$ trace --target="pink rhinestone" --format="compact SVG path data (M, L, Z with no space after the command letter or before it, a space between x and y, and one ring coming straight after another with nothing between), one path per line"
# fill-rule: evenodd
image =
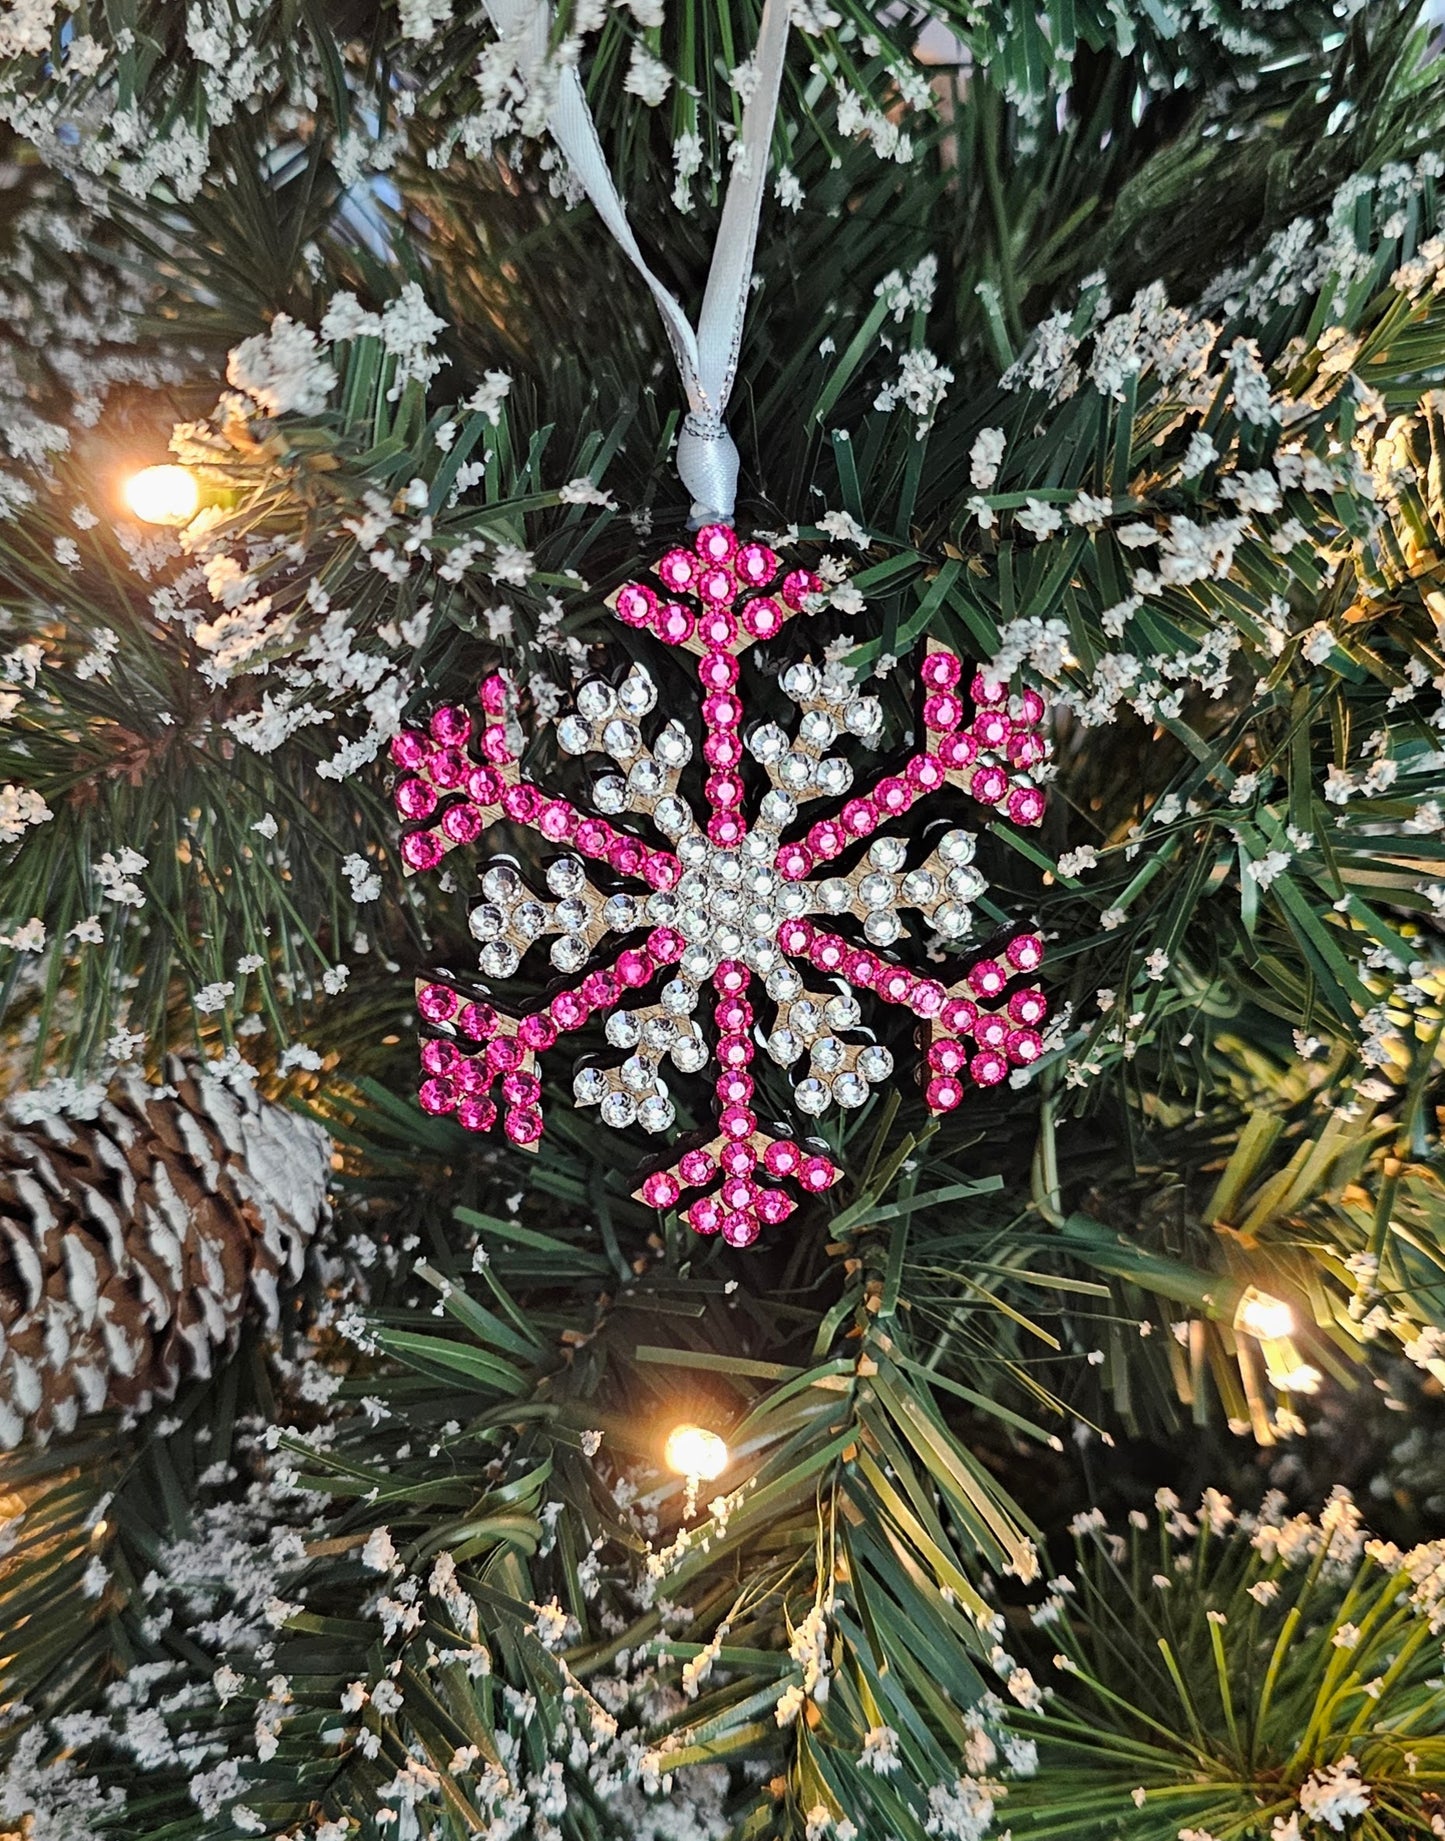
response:
M748 634L756 640L765 641L775 636L782 628L785 618L783 612L772 598L760 598L749 603L742 614L742 623Z
M694 555L683 549L675 549L668 552L657 565L656 572L665 585L675 591L687 589L691 586L698 572L698 561Z
M976 1005L966 998L953 995L945 1005L940 1015L941 1024L954 1036L959 1036L969 1031L978 1013Z
M925 1089L925 1099L929 1110L936 1113L953 1110L959 1106L964 1095L960 1080L944 1074L929 1081Z
M391 759L397 767L405 769L419 769L426 760L430 752L427 740L420 732L413 730L403 730L393 737L390 746Z
M734 731L715 731L708 734L703 745L703 756L708 765L717 769L730 769L738 765L742 756L742 743Z
M1018 1029L1009 1032L1005 1045L1005 1051L1012 1062L1019 1064L1028 1064L1038 1059L1043 1051L1043 1040L1037 1031L1030 1029Z
M979 1047L997 1051L1004 1048L1011 1032L1007 1020L997 1015L987 1014L976 1018L972 1032L974 1040Z
M744 1106L750 1103L754 1092L755 1084L751 1076L743 1069L728 1069L720 1074L716 1082L715 1093L720 1104Z
M975 705L980 708L1002 705L1006 702L1006 687L994 681L987 680L981 671L973 678L970 688L970 695Z
M544 802L542 796L536 787L526 782L520 782L506 788L503 794L501 804L503 812L516 823L529 824L534 822Z
M401 780L394 789L393 798L398 813L404 818L418 820L430 817L435 810L438 802L437 792L424 780L416 777L409 777Z
M797 1172L797 1179L802 1187L812 1192L821 1192L832 1185L839 1173L827 1158L816 1155L803 1157Z
M1031 787L1018 787L1010 794L1007 805L1008 814L1015 823L1033 825L1041 822L1045 809L1045 798L1038 789Z
M465 746L472 733L472 719L464 709L456 706L443 706L433 713L428 726L432 739L440 746L460 748Z
M749 1108L739 1105L730 1105L724 1107L719 1117L719 1126L724 1136L734 1139L748 1138L756 1128L756 1117Z
M715 1197L698 1198L686 1211L686 1219L696 1233L709 1236L718 1233L723 1221L723 1212Z
M867 798L854 798L845 804L840 814L841 823L853 838L865 836L875 829L879 821L879 814Z
M971 1078L980 1086L990 1086L998 1084L1006 1078L1009 1064L1003 1055L991 1050L984 1050L972 1058L969 1070Z
M660 640L675 645L684 644L693 634L696 623L694 615L680 603L672 602L659 607L653 619L653 629Z
M524 1051L515 1037L498 1035L493 1037L487 1044L486 1061L489 1068L498 1073L505 1074L514 1070L520 1063Z
M724 563L730 560L736 552L738 547L735 533L728 525L716 523L702 526L695 536L695 547L699 556L711 563Z
M465 802L452 805L444 815L441 822L441 828L445 836L453 843L464 845L474 842L484 829L484 819L482 813L473 805Z
M757 1167L758 1156L749 1142L729 1142L722 1147L718 1157L725 1173L734 1176L748 1176Z
M694 1149L684 1153L677 1167L687 1187L698 1187L711 1181L718 1173L718 1166L712 1157L704 1150Z
M566 802L561 800L551 800L543 806L537 818L537 827L543 837L553 842L564 842L574 838L579 821L578 816Z
M913 791L906 781L897 777L888 777L880 782L873 795L875 801L889 816L895 816L907 810L913 799Z
M842 973L849 983L860 989L869 989L875 987L881 968L881 962L873 955L863 950L853 950L846 955L842 964Z
M763 1154L763 1164L767 1171L775 1177L784 1178L794 1175L801 1166L802 1154L796 1144L789 1140L780 1140L768 1143Z
M740 721L743 713L741 704L737 697L727 692L717 692L706 697L702 705L704 720L711 728L735 728Z
M719 1029L728 1034L737 1035L745 1032L753 1025L754 1015L751 1004L742 996L728 996L717 1003L714 1009L714 1020Z
M439 1115L452 1111L456 1104L456 1093L452 1082L444 1077L435 1077L422 1082L418 1092L418 1100L423 1110L430 1114Z
M523 1047L536 1053L544 1052L552 1047L557 1039L558 1031L555 1023L545 1015L537 1013L523 1018L518 1027L517 1038Z
M903 968L892 967L884 970L876 985L879 995L889 1002L897 1004L903 1004L909 1001L913 984L912 976Z
M610 866L621 874L634 877L640 875L648 853L645 847L635 839L620 836L608 847L607 860Z
M510 1140L524 1146L536 1143L542 1135L543 1123L540 1112L532 1109L508 1110L503 1119L504 1131Z
M651 958L659 964L673 963L680 959L686 947L686 941L681 934L670 928L658 927L649 934L647 944Z
M418 1011L429 1023L438 1024L451 1021L457 1011L460 1001L456 994L440 984L431 983L423 986L417 994Z
M809 956L812 964L819 969L831 974L840 970L848 954L847 943L834 935L819 935L813 942Z
M945 768L937 755L926 754L912 758L907 765L906 772L909 783L917 792L925 794L936 790L945 783Z
M796 1204L790 1196L778 1189L764 1189L758 1194L755 1204L755 1214L765 1225L778 1225L795 1211Z
M753 1058L753 1044L747 1037L740 1035L724 1035L719 1038L716 1047L716 1059L721 1067L731 1070L747 1068Z
M587 974L581 981L578 988L580 994L592 1010L609 1009L616 1004L620 993L619 981L609 972L602 969Z
M445 851L442 842L429 832L413 832L403 837L400 846L402 857L407 866L416 871L431 870L441 859Z
M973 966L967 976L967 981L972 990L980 997L995 998L1001 993L1008 981L1009 973L995 960L983 960Z
M709 689L726 689L736 682L737 674L736 662L725 649L733 644L737 636L737 624L730 615L720 610L712 610L703 615L698 628L700 638L709 650L699 665L699 680Z
M937 753L945 768L951 771L959 771L971 765L977 757L978 749L973 737L965 731L959 731L939 739Z
M1006 947L1006 957L1015 970L1023 972L1033 971L1041 965L1044 956L1043 941L1030 933L1014 937Z
M696 583L696 592L706 601L717 603L729 603L734 597L736 586L732 571L725 567L708 567L703 570Z
M489 1098L473 1095L467 1095L459 1101L456 1112L457 1123L465 1130L472 1132L487 1132L494 1126L497 1116L497 1105Z
M618 591L615 603L616 615L626 624L633 627L644 627L650 623L658 599L651 589L639 584L627 583Z
M942 1037L930 1044L927 1055L928 1066L939 1074L956 1075L966 1066L967 1054L962 1044L951 1037Z
M484 729L479 741L480 751L486 760L495 765L510 763L514 757L505 726L501 724L492 724Z
M610 826L600 819L584 819L578 825L576 835L577 847L582 854L594 858L605 858L613 840L614 834Z
M502 1091L505 1099L511 1106L528 1107L535 1106L540 1098L541 1088L539 1079L529 1072L517 1071L506 1076L502 1083Z
M468 763L465 756L457 749L449 748L433 749L426 763L426 770L435 787L448 791L457 789L464 784L468 771Z
M720 963L714 976L715 987L724 995L733 996L746 991L750 982L750 970L739 961L725 960Z
M660 852L648 853L643 865L643 877L651 888L658 890L667 890L673 887L680 878L681 869L675 858Z
M821 821L811 827L807 834L807 842L816 859L829 860L841 854L850 839L841 827L832 821Z
M494 1077L493 1073L487 1066L484 1058L459 1056L451 1076L461 1094L472 1096L486 1094Z
M681 1194L681 1186L671 1171L659 1170L650 1174L642 1184L642 1198L645 1203L659 1210L665 1210L675 1205Z
M615 968L617 977L623 986L629 988L638 988L647 983L655 970L650 956L647 952L634 949L627 949L618 955Z
M450 1075L453 1069L462 1059L459 1051L452 1042L442 1039L429 1039L421 1045L420 1057L423 1068L429 1075Z
M997 710L981 711L971 726L971 731L981 748L996 750L1004 747L1012 733L1012 726L1005 714Z
M1014 731L1009 739L1007 752L1010 763L1015 769L1026 770L1036 765L1045 757L1047 750L1043 739L1034 732L1019 729Z
M467 791L474 802L482 806L499 804L503 793L503 782L499 774L491 767L481 766L472 769L467 780Z
M813 868L813 859L811 851L805 845L794 843L781 847L775 863L779 874L786 881L800 881L806 878Z
M928 654L920 669L920 676L925 686L931 690L944 691L952 690L959 682L961 675L961 663L954 654L944 651L933 651Z
M498 1014L491 1005L480 1003L467 1003L456 1017L457 1026L462 1034L475 1041L487 1040L498 1027Z
M814 927L809 921L799 918L783 920L777 932L777 942L781 951L790 955L799 955L808 952L814 938ZM786 876L787 870L781 872Z
M819 578L809 570L798 569L789 572L784 578L781 589L782 598L793 611L801 610L807 597L818 592L821 586Z
M923 719L926 727L935 731L950 731L958 726L963 716L963 707L960 699L951 692L939 691L926 697L923 706Z
M761 587L771 581L777 569L778 559L775 553L765 545L755 542L749 542L739 546L734 563L734 567L740 579L754 587Z
M748 1178L744 1176L730 1178L724 1182L719 1192L720 1197L726 1207L737 1212L751 1210L758 1193L757 1186Z
M742 781L734 775L726 773L713 773L706 778L704 790L709 801L714 807L733 808L741 803L744 791Z
M745 833L745 825L736 813L722 812L714 815L708 822L707 833L710 840L721 849L732 849L738 845Z
M589 1013L589 1004L577 992L562 992L552 999L548 1007L548 1015L561 1031L571 1031L581 1028L587 1020Z
M1033 1026L1042 1021L1047 1014L1047 1002L1043 994L1035 989L1025 989L1015 993L1009 1000L1008 1011L1012 1020L1022 1025Z
M909 999L910 1006L916 1015L929 1019L939 1016L946 1001L946 992L943 986L931 980L919 979L913 986Z
M478 690L478 700L484 712L489 715L498 716L506 712L509 700L509 687L506 679L501 673L491 675L480 683Z
M970 791L973 797L982 803L994 805L1003 797L1008 785L1007 777L1001 768L986 765L976 769L971 779Z
M1017 713L1018 719L1030 725L1036 725L1041 721L1045 713L1045 703L1040 693L1029 687L1023 691L1017 700Z
M758 1239L761 1229L760 1224L755 1215L734 1211L725 1215L721 1227L722 1239L732 1247L740 1249L750 1246Z

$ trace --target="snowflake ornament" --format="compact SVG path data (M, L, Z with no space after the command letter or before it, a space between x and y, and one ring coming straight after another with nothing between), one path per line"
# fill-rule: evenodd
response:
M611 763L592 785L590 814L522 777L511 687L501 674L480 686L481 721L451 705L393 742L406 868L426 872L500 818L534 831L557 850L537 887L505 856L487 862L470 920L487 995L543 950L562 982L542 1004L516 1016L448 980L421 981L416 996L426 1026L420 1104L481 1132L498 1122L513 1143L534 1150L543 1132L538 1057L596 1016L618 1060L577 1070L573 1094L611 1126L665 1134L677 1119L668 1079L708 1073L714 1092L716 1134L645 1176L634 1193L662 1211L679 1207L694 1230L745 1247L797 1206L785 1183L816 1193L842 1173L807 1142L759 1124L752 1065L760 1052L788 1071L800 1115L858 1107L895 1073L892 1052L864 1032L862 999L905 1008L919 1021L926 1105L937 1114L959 1106L969 1083L989 1087L1041 1054L1046 1000L1026 979L1042 962L1042 941L1025 930L978 954L952 985L913 972L895 956L911 911L945 944L969 940L986 884L975 863L976 833L957 821L960 794L1024 827L1038 824L1045 802L1031 772L1044 761L1043 699L975 676L965 698L959 657L930 640L920 664L923 747L859 787L848 754L878 744L883 710L841 664L789 663L779 683L800 712L792 733L771 721L747 729L738 658L808 607L822 584L803 568L784 572L770 547L713 524L655 565L659 584L627 583L608 602L617 618L698 659L702 811L681 789L696 743L681 717L656 722L657 685L639 664L618 684L590 678L555 731L564 754ZM945 824L917 839L916 809L933 799ZM744 754L759 767L768 789L751 798Z

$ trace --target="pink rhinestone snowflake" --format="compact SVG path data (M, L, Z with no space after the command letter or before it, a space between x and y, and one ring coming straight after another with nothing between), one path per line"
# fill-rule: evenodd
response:
M882 736L882 709L839 664L792 663L779 682L801 713L792 734L770 721L745 732L738 659L753 644L774 639L821 587L806 569L784 572L770 547L713 524L656 563L657 586L630 581L608 603L619 620L697 657L704 813L679 791L695 740L679 716L643 731L658 701L651 675L635 664L621 685L590 678L556 729L561 750L613 764L592 786L589 813L521 776L509 685L498 675L481 685L479 718L450 705L393 742L405 866L423 872L503 818L556 846L541 893L503 856L485 863L471 925L487 990L506 981L544 938L561 984L540 1007L515 1017L444 978L417 985L423 1023L421 1106L479 1132L500 1123L512 1142L534 1150L543 1132L538 1057L596 1016L621 1063L579 1068L573 1094L612 1126L665 1134L677 1120L663 1068L691 1076L710 1068L717 1132L644 1177L634 1193L659 1210L679 1208L695 1231L745 1247L797 1206L787 1184L810 1193L829 1188L841 1171L807 1143L759 1124L752 1067L759 1049L788 1071L800 1115L857 1107L894 1074L891 1051L866 1035L857 993L909 1011L920 1023L925 1104L937 1114L959 1106L969 1085L993 1086L1042 1053L1046 999L1028 980L1043 958L1037 935L1015 931L950 984L911 971L892 954L912 910L945 942L965 943L986 884L974 864L976 833L954 823L960 794L1024 827L1041 821L1045 799L1030 775L1045 757L1042 698L974 676L965 695L961 660L931 640L920 665L922 746L860 789L839 744L873 745ZM911 844L899 822L932 800L946 828ZM744 753L763 770L769 790L750 798Z

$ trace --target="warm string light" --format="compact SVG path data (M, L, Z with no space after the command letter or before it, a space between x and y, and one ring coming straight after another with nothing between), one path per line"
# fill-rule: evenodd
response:
M124 483L124 495L127 506L134 516L147 523L176 526L188 523L195 515L200 505L200 490L194 475L184 466L169 464L144 468L129 476Z
M700 1483L714 1481L727 1468L730 1455L725 1441L712 1430L690 1423L683 1423L674 1428L668 1437L664 1450L664 1460L670 1470L685 1479L686 1489L684 1513L688 1518L695 1512Z
M1241 1299L1234 1318L1234 1328L1261 1341L1279 1341L1291 1336L1295 1327L1293 1311L1286 1301L1252 1287L1246 1291Z

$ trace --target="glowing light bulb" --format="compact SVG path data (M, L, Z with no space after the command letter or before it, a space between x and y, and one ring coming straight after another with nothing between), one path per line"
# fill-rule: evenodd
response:
M1242 1297L1234 1319L1235 1328L1262 1341L1279 1340L1289 1337L1294 1329L1294 1316L1290 1307L1285 1301L1250 1287Z
M195 516L200 500L199 488L193 474L184 467L176 465L156 465L139 470L125 481L124 494L128 507L137 518L152 524L179 525L187 523Z
M674 1473L689 1479L712 1481L722 1474L729 1461L729 1452L725 1441L711 1430L692 1424L682 1424L673 1429L667 1439L664 1454L666 1464Z

